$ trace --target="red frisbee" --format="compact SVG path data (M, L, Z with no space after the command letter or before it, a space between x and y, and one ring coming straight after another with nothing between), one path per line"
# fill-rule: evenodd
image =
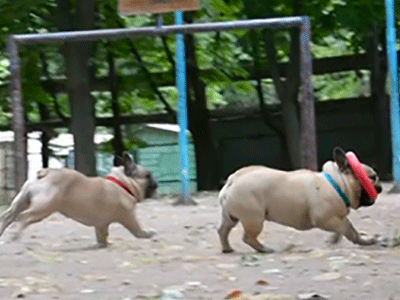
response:
M348 159L350 165L360 183L366 191L372 200L376 200L378 194L372 181L368 176L357 157L353 152L348 152L346 155Z

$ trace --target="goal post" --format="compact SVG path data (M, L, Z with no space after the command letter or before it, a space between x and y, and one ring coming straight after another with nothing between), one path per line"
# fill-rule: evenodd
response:
M203 23L135 28L111 29L30 34L10 35L8 42L8 49L10 57L11 89L13 120L12 125L15 135L14 147L15 159L15 189L19 190L27 178L27 147L25 131L24 111L21 87L21 73L19 49L21 45L71 42L82 41L95 41L103 39L112 40L127 38L133 38L141 36L154 36L232 30L267 28L276 29L298 27L300 31L300 65L301 85L300 106L301 110L300 117L301 128L300 133L301 141L300 146L302 167L317 170L317 150L314 99L312 81L312 60L310 50L311 27L309 18L305 16L292 17L244 20L225 22Z

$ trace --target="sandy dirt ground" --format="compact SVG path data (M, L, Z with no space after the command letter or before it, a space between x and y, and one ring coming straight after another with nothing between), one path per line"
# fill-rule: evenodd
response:
M98 300L161 299L262 299L266 300L307 299L400 299L400 247L388 248L379 246L361 247L344 240L337 245L329 246L326 242L330 234L317 229L305 232L301 232L272 223L266 223L260 240L277 251L273 254L259 255L241 241L242 229L239 224L232 232L230 237L231 243L236 252L232 254L222 254L216 230L220 221L220 211L216 193L201 193L194 196L197 206L172 206L173 197L147 201L138 205L138 216L144 228L154 228L158 234L150 240L138 240L117 223L110 227L110 240L112 245L105 249L95 249L94 230L57 214L53 215L44 221L33 225L26 230L20 241L10 243L10 237L16 227L10 226L0 239L0 299L24 298L29 299L94 299ZM400 195L383 193L375 205L352 212L350 218L357 229L370 234L395 234L396 228L400 228ZM385 185L386 190L391 186Z

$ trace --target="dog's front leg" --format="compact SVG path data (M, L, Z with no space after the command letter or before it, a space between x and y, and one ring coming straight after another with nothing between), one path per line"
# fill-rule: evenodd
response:
M357 231L352 224L348 219L349 218L345 218L343 221L342 225L343 227L342 231L344 236L351 241L356 244L363 245L372 245L377 243L378 242L376 238L375 237L367 238L363 238Z
M339 243L340 239L341 241L342 236L343 235L342 234L336 233L336 232L332 234L329 238L327 242L329 243L327 244L331 244L333 245Z
M352 242L356 244L363 245L371 245L377 243L377 239L375 237L366 239L361 236L353 226L347 217L343 219L335 217L328 220L326 220L315 223L317 227L324 230L334 232L333 241L336 242L342 235Z
M110 225L106 224L108 225L96 227L95 229L97 242L99 247L102 248L106 247L108 243L107 242L108 234L109 236L108 227Z
M132 213L126 213L124 217L120 222L123 226L129 230L135 237L140 238L150 238L156 233L153 230L145 231L142 229L137 220L134 211L130 212Z

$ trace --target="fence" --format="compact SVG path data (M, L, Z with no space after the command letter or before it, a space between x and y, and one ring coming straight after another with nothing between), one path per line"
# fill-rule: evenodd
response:
M14 164L13 145L13 141L6 141L0 143L0 206L8 204L12 198L15 194L14 187Z

